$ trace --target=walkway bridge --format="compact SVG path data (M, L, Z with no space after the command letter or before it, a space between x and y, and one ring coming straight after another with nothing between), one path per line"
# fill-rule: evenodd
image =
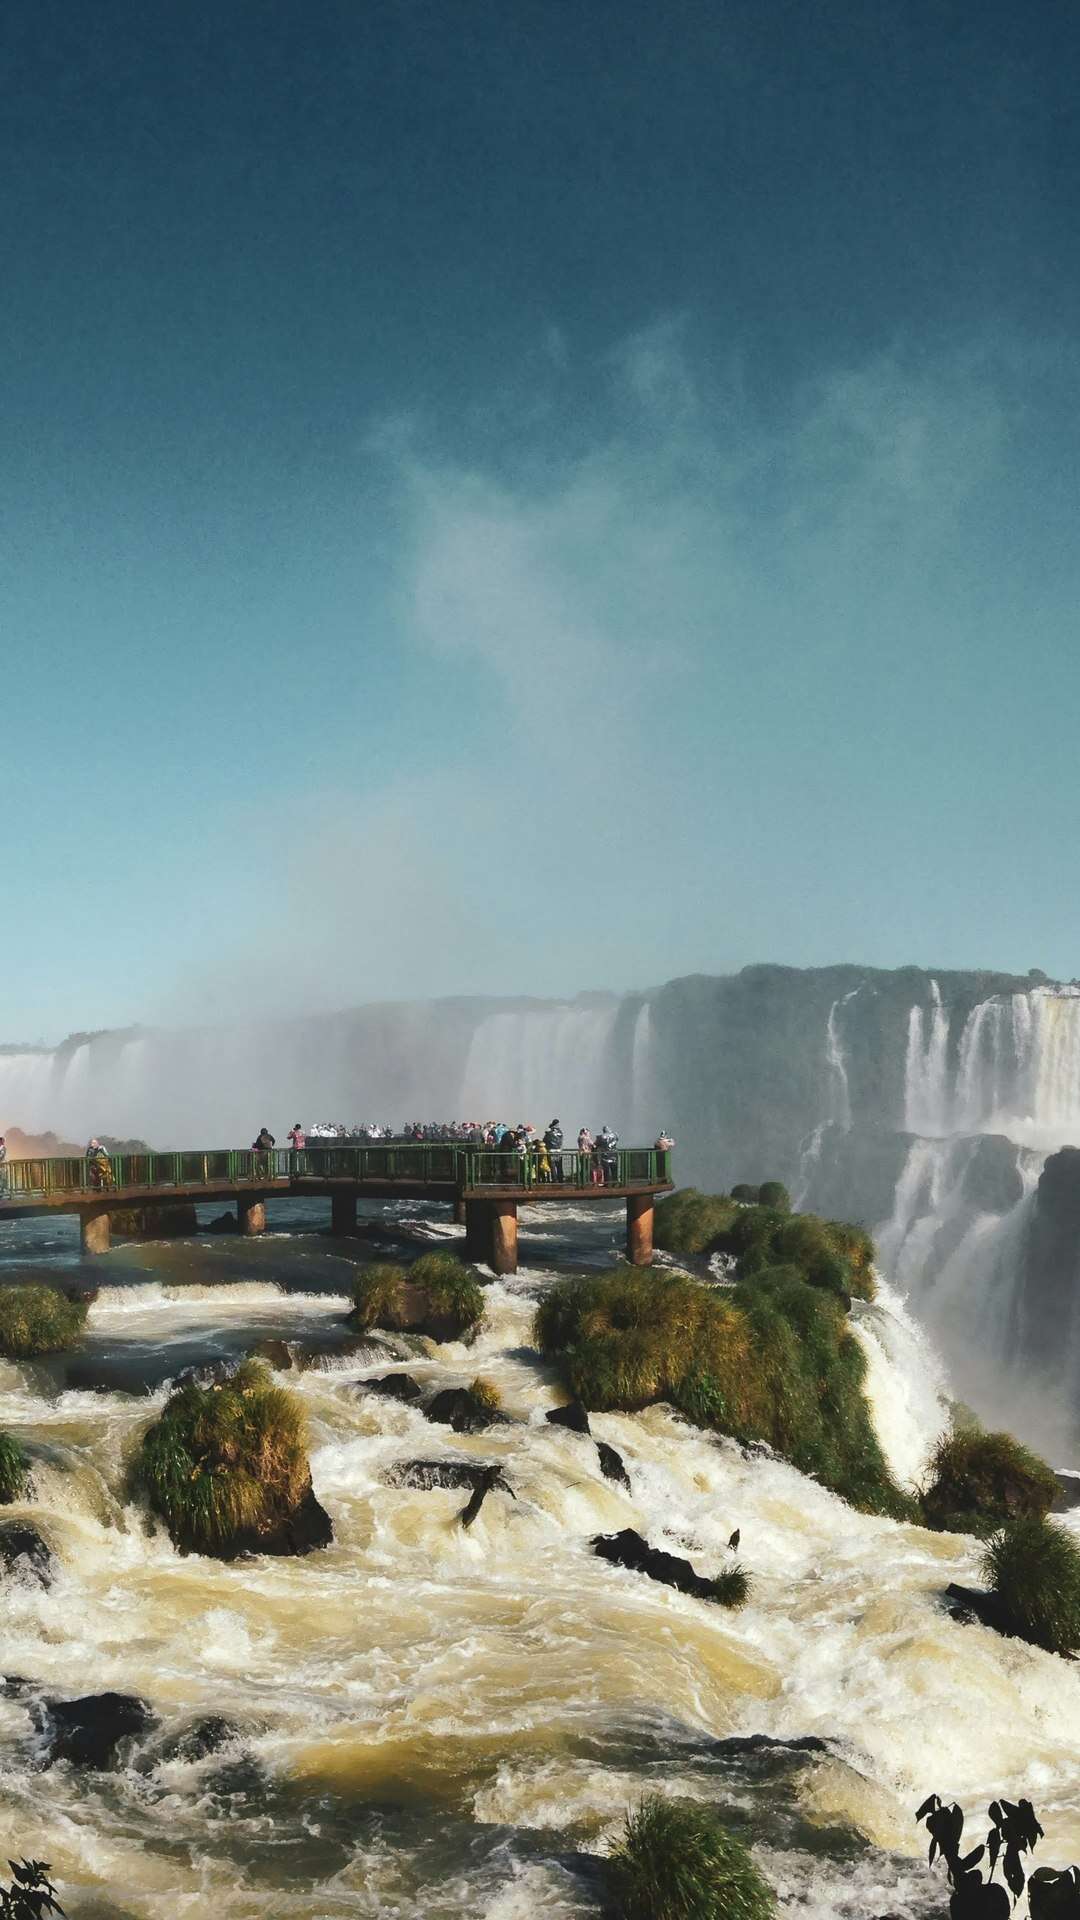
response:
M343 1236L355 1231L357 1200L413 1199L449 1203L466 1232L465 1256L504 1274L516 1271L519 1203L626 1201L627 1257L638 1266L651 1262L655 1196L671 1190L670 1153L640 1148L617 1149L603 1184L597 1184L594 1158L571 1149L552 1156L552 1176L541 1180L534 1156L483 1150L457 1143L314 1145L302 1151L212 1150L116 1155L110 1163L110 1185L103 1187L85 1157L13 1159L0 1168L0 1221L64 1212L78 1215L85 1255L109 1250L114 1212L200 1201L235 1201L241 1233L252 1236L266 1230L266 1203L274 1198L330 1197L332 1231Z

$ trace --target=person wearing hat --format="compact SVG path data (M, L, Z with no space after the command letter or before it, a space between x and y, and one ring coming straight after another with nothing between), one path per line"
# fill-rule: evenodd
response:
M548 1151L550 1162L550 1178L553 1183L562 1184L564 1177L564 1171L562 1157L563 1135L559 1119L553 1119L544 1135L544 1144Z

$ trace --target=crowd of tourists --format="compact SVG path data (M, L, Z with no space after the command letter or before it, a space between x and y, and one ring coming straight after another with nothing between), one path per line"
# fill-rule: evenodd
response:
M560 1122L556 1117L541 1134L530 1122L512 1126L500 1121L412 1122L400 1131L369 1123L351 1128L323 1123L306 1129L297 1121L286 1136L291 1150L303 1151L311 1144L331 1141L343 1144L378 1142L404 1144L461 1143L482 1151L517 1156L522 1183L561 1183L567 1178L565 1136ZM612 1185L618 1180L618 1134L605 1123L596 1135L583 1125L577 1136L578 1167L572 1177L579 1177L581 1161L587 1164L592 1185ZM255 1151L266 1152L274 1147L275 1139L264 1126L252 1144ZM675 1142L663 1128L654 1143L659 1152L669 1151Z

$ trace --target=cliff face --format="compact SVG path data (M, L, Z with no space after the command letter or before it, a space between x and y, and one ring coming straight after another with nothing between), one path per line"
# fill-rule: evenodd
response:
M0 1049L0 1123L83 1141L92 1133L148 1138L157 1146L245 1144L265 1121L280 1138L293 1120L378 1121L488 1116L543 1125L557 1114L569 1139L581 1125L615 1124L626 1143L651 1141L662 1124L675 1134L677 1178L715 1190L772 1176L786 1182L798 1203L867 1224L878 1236L884 1268L905 1289L944 1349L962 1394L1004 1419L1028 1355L1054 1372L1054 1395L1080 1400L1066 1382L1080 1338L1070 1319L1061 1341L1046 1329L1048 1312L1060 1320L1075 1277L1071 1238L1080 1164L1062 1149L1080 1147L1080 989L990 972L886 971L847 965L807 970L762 965L728 977L691 976L643 994L586 994L571 1002L478 999L367 1006L333 1015L184 1032L136 1031L76 1037L51 1054Z

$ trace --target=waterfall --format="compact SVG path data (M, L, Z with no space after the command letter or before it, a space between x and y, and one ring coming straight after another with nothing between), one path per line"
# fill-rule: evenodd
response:
M825 1045L827 1074L828 1122L849 1129L852 1123L850 1092L846 1063L838 1021L839 1010L857 995L859 989L854 989L841 999L832 1001L827 1020Z
M909 1017L908 1042L905 1069L905 1127L908 1132L927 1135L942 1135L949 1131L949 1092L947 1082L947 1057L950 1025L948 1012L943 1004L939 983L934 978L930 982L931 1002L928 1027L921 1006L913 1005Z
M494 1014L477 1025L468 1052L458 1106L459 1116L472 1119L502 1118L511 1124L526 1119L541 1128L558 1115L568 1139L585 1123L594 1129L608 1121L624 1132L631 1124L632 1115L608 1113L612 1090L609 1057L618 1004L605 1006L545 1005Z

